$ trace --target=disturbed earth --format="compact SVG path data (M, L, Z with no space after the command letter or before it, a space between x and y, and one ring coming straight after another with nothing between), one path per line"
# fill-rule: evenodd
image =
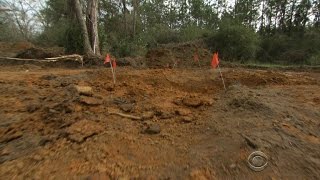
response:
M240 68L221 68L226 85L225 91L218 71L201 68L189 69L146 69L118 68L116 72L116 83L114 87L110 68L83 69L43 68L33 65L10 66L0 68L0 179L177 179L320 179L320 72L314 71L264 70ZM268 166L258 173L249 168L247 160L250 153L260 150L267 156Z

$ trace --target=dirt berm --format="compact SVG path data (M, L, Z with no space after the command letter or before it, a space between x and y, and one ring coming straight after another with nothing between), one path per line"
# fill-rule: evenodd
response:
M155 48L149 50L146 55L146 65L149 67L192 67L197 66L198 68L200 62L200 66L204 66L209 65L212 54L206 46L203 41L195 41L191 42L176 44L171 44L161 45ZM196 53L199 58L199 63L194 60Z

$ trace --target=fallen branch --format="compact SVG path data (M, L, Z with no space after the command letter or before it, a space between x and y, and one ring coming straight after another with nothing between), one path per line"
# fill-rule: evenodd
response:
M136 120L142 120L142 117L135 116L121 113L117 112L110 112L111 115L117 115L122 117L131 119Z
M79 62L83 65L82 66L84 65L83 57L79 55L75 54L71 55L69 55L56 57L41 59L28 59L20 58L4 57L0 57L0 59L10 60L27 61L45 62L56 62L60 60L71 60Z
M50 59L46 60L32 59L28 59L18 58L4 57L0 57L0 59L11 60L26 61L32 61L47 62L55 62L58 60L48 60Z
M82 67L84 63L83 61L83 57L77 54L72 54L74 55L68 55L56 57L48 58L45 59L48 60L72 60L80 62L82 65Z

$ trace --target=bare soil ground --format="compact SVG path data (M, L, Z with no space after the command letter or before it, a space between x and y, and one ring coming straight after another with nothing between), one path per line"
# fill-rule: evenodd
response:
M223 68L223 74L228 87L225 92L217 71L205 69L170 69L137 70L126 68L117 68L117 84L113 88L110 70L105 68L93 69L46 69L30 66L0 67L0 179L171 179L320 179L320 72L301 72L245 69L241 68ZM254 172L247 166L247 159L250 153L257 150L263 151L269 159L267 168L260 172ZM121 113L141 117L140 121L119 116L114 113Z

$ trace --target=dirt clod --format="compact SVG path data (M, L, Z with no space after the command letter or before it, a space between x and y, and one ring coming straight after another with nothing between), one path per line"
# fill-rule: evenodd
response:
M86 105L90 105L94 106L101 105L103 103L102 99L94 98L96 97L91 97L81 96L79 100L79 102L84 104Z
M169 119L173 117L173 114L169 112L160 112L159 114L159 118L162 119Z
M34 159L32 160L39 161L43 160L43 159L40 155L36 155L32 157Z
M95 122L86 120L82 120L77 122L72 125L67 129L68 137L70 140L79 143L81 143L87 139L87 138L97 134L103 131L104 128Z
M194 108L201 107L199 106L203 105L203 101L199 100L201 99L196 98L192 98L188 97L190 98L184 98L182 102L183 102L184 105Z
M189 116L186 116L182 117L182 122L185 123L190 123L194 121L194 118Z
M177 109L175 112L177 115L186 116L191 114L192 112L192 111L188 109L184 109L180 108L181 109Z
M161 129L159 125L157 124L151 124L147 126L147 127L144 131L144 133L149 134L159 134L161 131Z
M127 112L132 112L134 108L134 105L132 104L122 104L119 106L122 111Z
M40 105L38 104L31 104L26 107L26 108L29 113L32 113L38 110L39 108L40 110Z

